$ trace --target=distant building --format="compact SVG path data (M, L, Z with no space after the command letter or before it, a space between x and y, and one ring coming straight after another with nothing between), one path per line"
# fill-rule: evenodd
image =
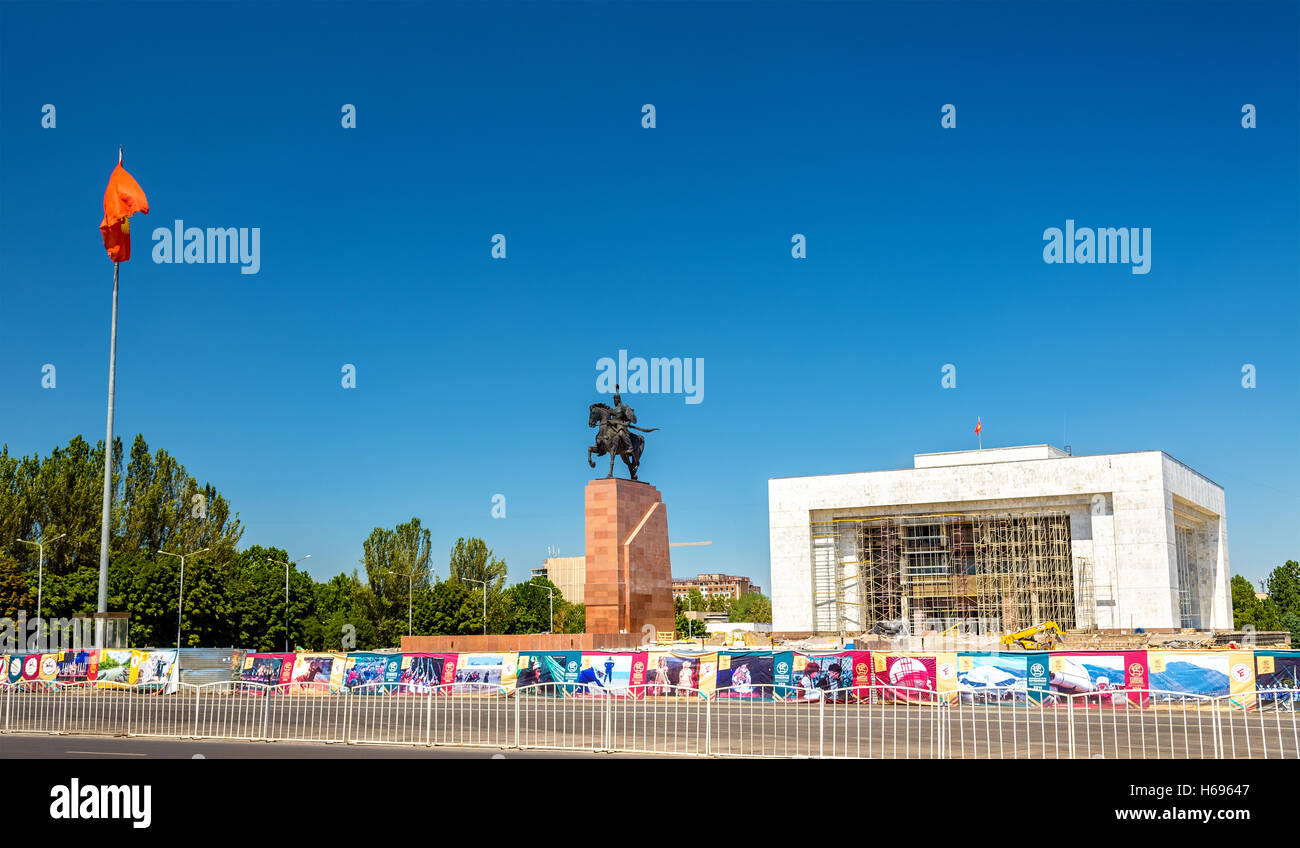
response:
M860 632L881 621L905 620L916 632L966 624L975 632L1017 630L1051 619L1067 629L1228 628L1233 626L1224 491L1217 483L1160 450L1075 457L1047 445L914 455L914 468L831 475L771 479L769 483L770 542L774 625L777 631Z
M586 573L585 556L573 557L547 557L541 566L531 570L532 577L542 577L547 579L557 587L565 600L571 603L585 603L584 592Z
M750 592L761 593L761 587L752 583L748 577L722 574L699 574L695 579L682 579L674 578L672 587L674 599L684 598L694 589L699 591L705 598L722 597L736 599Z

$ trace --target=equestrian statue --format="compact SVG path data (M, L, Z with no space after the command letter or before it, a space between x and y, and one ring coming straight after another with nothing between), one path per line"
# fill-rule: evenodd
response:
M610 471L606 479L613 477L615 458L621 456L629 471L631 480L637 480L637 472L645 442L644 437L631 431L638 430L644 433L653 432L659 428L643 428L636 426L636 416L634 410L623 403L616 384L612 408L604 403L595 403L590 406L589 417L589 427L598 427L595 444L588 448L589 467L596 467L591 455L602 456L608 453L610 457Z

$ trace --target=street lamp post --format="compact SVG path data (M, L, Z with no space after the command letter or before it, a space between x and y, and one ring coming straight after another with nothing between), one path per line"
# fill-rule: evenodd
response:
M273 564L284 565L286 570L285 587L285 601L286 605L285 616L286 637L285 638L285 652L289 653L289 571L292 566L311 557L310 553L300 559L289 562L284 562L273 560L268 561Z
M483 587L483 634L486 635L486 602L487 582L465 578L461 578L467 582L477 583Z
M177 558L181 560L178 602L177 645L178 652L181 647L183 596L184 566L186 558L208 551L208 547L184 554L171 553L161 550L157 553Z
M42 626L41 617L43 583L43 552L45 544L51 544L66 535L66 533L62 533L47 542L42 538L36 541L17 539L19 543L33 544L38 546L38 597L36 611L36 618L38 622L38 626Z
M530 581L529 585L537 586L539 588L543 588L547 590L549 594L550 608L550 612L548 634L553 633L553 628L554 624L553 617L553 609L554 587L550 585L543 585Z
M415 576L421 576L430 573L434 569L426 569L419 572L413 572L406 574L390 570L385 573L397 576L408 576L408 636L413 635L413 580Z

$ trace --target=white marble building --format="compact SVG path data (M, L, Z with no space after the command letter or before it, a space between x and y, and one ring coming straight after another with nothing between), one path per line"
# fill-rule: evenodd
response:
M1049 445L1030 446L915 455L912 469L773 479L769 481L770 548L774 631L832 631L825 608L829 591L823 571L814 568L814 523L841 518L946 514L992 515L1047 514L1068 516L1070 561L1075 573L1073 591L1077 624L1102 628L1232 628L1224 489L1161 450L1090 456L1071 456ZM841 604L839 623L856 630L871 626L864 616Z

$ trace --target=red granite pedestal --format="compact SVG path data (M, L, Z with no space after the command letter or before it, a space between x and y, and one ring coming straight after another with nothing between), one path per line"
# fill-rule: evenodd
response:
M619 633L652 635L649 630L673 632L675 628L666 508L657 489L646 483L616 478L591 480L585 488L586 558L585 600L587 633Z

